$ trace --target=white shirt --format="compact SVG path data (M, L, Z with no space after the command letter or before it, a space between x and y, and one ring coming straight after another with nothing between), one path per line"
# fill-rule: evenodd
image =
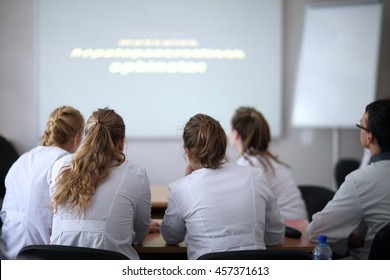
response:
M22 155L11 167L5 179L6 193L2 207L1 216L3 223L1 241L1 249L4 255L10 259L15 259L17 254L22 247L33 244L48 244L51 232L52 216L49 206L50 201L49 190L52 167L56 160L68 153L68 152L58 147L50 146L39 146Z
M148 232L151 218L151 197L149 181L145 170L138 167L126 160L126 161L119 166L112 168L109 175L98 187L93 197L91 206L87 211L87 216L79 218L76 207L69 211L65 210L64 206L59 207L58 212L54 214L52 235L49 241L54 244L96 248L110 250L122 253L132 259L139 259L139 256L132 246L132 244L141 243ZM70 161L71 157L66 157L55 164L53 170L53 182L62 167ZM53 196L55 184L51 190Z
M222 251L252 249L265 249L267 245L275 245L282 244L284 239L284 224L281 218L276 199L270 192L261 170L227 163L217 170L206 168L199 169L169 185L169 191L168 205L160 229L161 234L168 244L175 244L186 241L188 259L196 259L205 253Z
M366 225L367 229L364 248L357 252L351 251L352 258L357 259L367 259L372 240L381 227L390 222L390 160L382 160L370 164L347 175L345 181L336 193L334 197L321 212L313 215L313 221L307 226L307 232L312 240L316 240L319 233L324 234L328 236L329 243L345 240L362 222Z
M245 157L241 156L236 162L237 164L247 166L252 166L257 168L261 168L265 175L272 192L277 199L281 215L284 220L295 219L307 219L308 217L305 204L300 191L289 169L283 165L270 158L270 163L274 169L268 168L267 171L255 156L246 155Z

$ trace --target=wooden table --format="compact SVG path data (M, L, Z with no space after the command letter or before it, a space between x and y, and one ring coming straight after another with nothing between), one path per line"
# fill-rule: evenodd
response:
M160 233L152 233L147 235L142 245L138 245L134 246L135 250L139 253L141 259L163 259L167 260L178 259L187 259L186 250L186 246L185 241L177 245L167 245L163 239ZM305 230L307 223L306 221L296 220L291 221L286 221L286 225L292 226L301 230L302 234L301 239L296 239L285 237L283 245L267 247L267 249L272 250L301 250L305 251L312 252L316 244L317 243L312 242L309 240Z

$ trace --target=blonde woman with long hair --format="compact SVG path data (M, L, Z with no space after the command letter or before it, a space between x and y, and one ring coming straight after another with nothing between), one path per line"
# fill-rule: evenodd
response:
M51 173L53 165L58 159L76 150L80 144L82 137L82 133L84 126L84 121L83 117L79 111L69 106L64 106L56 109L50 114L42 140L42 144L25 153L13 164L8 173L5 180L6 192L1 212L2 223L1 250L7 259L15 259L18 252L23 246L35 244L45 244L49 243L52 224L52 213L49 206L50 202L49 189L51 182Z
M190 119L185 126L183 136L185 152L187 156L189 164L184 177L170 184L169 191L168 206L163 219L160 230L163 237L168 244L176 244L185 240L187 247L187 254L189 259L198 259L201 255L212 252L253 249L265 249L267 245L278 245L283 243L285 227L280 215L276 199L270 192L261 170L253 168L227 163L225 158L227 142L226 134L218 121L204 114L197 114Z
M51 244L69 245L104 249L119 252L125 255L130 259L140 259L132 244L141 243L149 230L151 210L151 198L149 181L145 170L128 161L123 153L125 138L125 125L122 118L113 110L105 108L96 110L89 118L86 125L84 142L73 156L64 158L55 164L53 171L54 184L51 189L52 205L54 213L53 228L51 239Z

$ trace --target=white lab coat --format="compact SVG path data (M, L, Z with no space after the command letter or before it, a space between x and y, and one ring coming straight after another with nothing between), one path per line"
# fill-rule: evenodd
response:
M50 202L49 189L51 178L52 167L55 161L69 153L59 147L51 146L39 146L22 155L11 167L5 179L6 193L3 203L1 213L1 218L3 222L1 240L1 249L6 258L15 259L17 254L22 247L33 244L48 244L51 232L52 220L52 214L49 205Z
M324 234L328 236L329 243L341 242L342 240L346 240L351 233L358 228L361 223L367 227L367 232L365 236L365 243L363 249L350 251L353 259L367 259L373 238L380 228L386 224L390 223L390 160L382 160L373 163L361 169L355 171L346 176L345 181L336 193L332 201L330 201L322 211L313 215L313 219L307 228L307 233L314 242L317 238L318 234Z
M168 205L160 229L163 237L170 245L186 241L188 259L196 259L205 253L221 251L252 249L265 249L267 245L273 245L282 244L284 239L284 226L275 197L270 192L262 172L258 169L227 163L215 170L204 168L197 170L169 185L169 191Z
M138 167L126 160L125 162L111 170L109 176L98 186L92 200L92 203L85 216L78 217L77 209L75 207L68 212L63 205L58 210L58 212L54 214L52 235L50 240L52 244L67 245L96 248L110 250L122 253L131 259L140 259L132 244L141 243L148 232L151 218L151 194L149 181L145 170ZM54 165L53 172L53 179L59 174L60 168L67 164L71 159L71 157L65 157ZM54 181L51 190L52 195L55 189Z
M289 169L285 166L277 162L270 158L270 163L272 164L273 170L269 168L266 170L256 157L248 155L246 155L247 159L242 156L235 162L240 165L257 167L262 169L267 179L269 185L273 194L276 196L281 214L284 220L295 219L307 219L308 217L305 204L300 191Z

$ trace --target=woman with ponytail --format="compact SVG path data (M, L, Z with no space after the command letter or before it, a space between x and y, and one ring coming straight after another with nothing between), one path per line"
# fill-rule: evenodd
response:
M60 158L67 154L72 153L77 149L80 144L84 127L84 121L83 117L79 111L69 106L64 106L56 109L52 112L47 123L45 132L42 138L42 144L25 153L13 164L8 173L5 180L6 192L1 212L1 218L3 223L1 241L1 250L7 259L15 259L17 254L21 248L27 245L38 244L48 244L50 238L52 223L52 213L50 207L49 187L51 182L51 175L53 164Z
M56 163L53 169L53 186L51 190L52 206L54 214L51 242L53 244L98 248L120 252L132 259L139 259L137 252L133 249L132 244L141 243L148 232L151 219L151 201L150 186L146 171L127 161L123 152L125 137L125 125L122 118L113 110L105 108L94 112L87 121L84 141L75 154L71 156L65 157Z
M185 176L169 185L169 191L168 206L163 219L160 230L163 237L168 244L176 244L185 240L187 247L187 254L189 259L196 259L202 255L211 252L253 249L265 249L267 245L275 245L282 244L284 237L284 226L275 197L270 193L262 171L258 169L227 163L225 157L227 141L226 135L219 122L206 115L198 114L190 119L185 126L183 136L185 152L189 162Z
M271 141L271 135L268 123L262 114L253 108L249 107L240 107L235 112L231 121L232 128L230 140L233 146L236 147L240 154L237 164L256 167L262 169L273 193L276 196L283 220L293 220L298 219L307 220L308 217L303 199L296 183L287 165L281 161L269 151L269 145Z

